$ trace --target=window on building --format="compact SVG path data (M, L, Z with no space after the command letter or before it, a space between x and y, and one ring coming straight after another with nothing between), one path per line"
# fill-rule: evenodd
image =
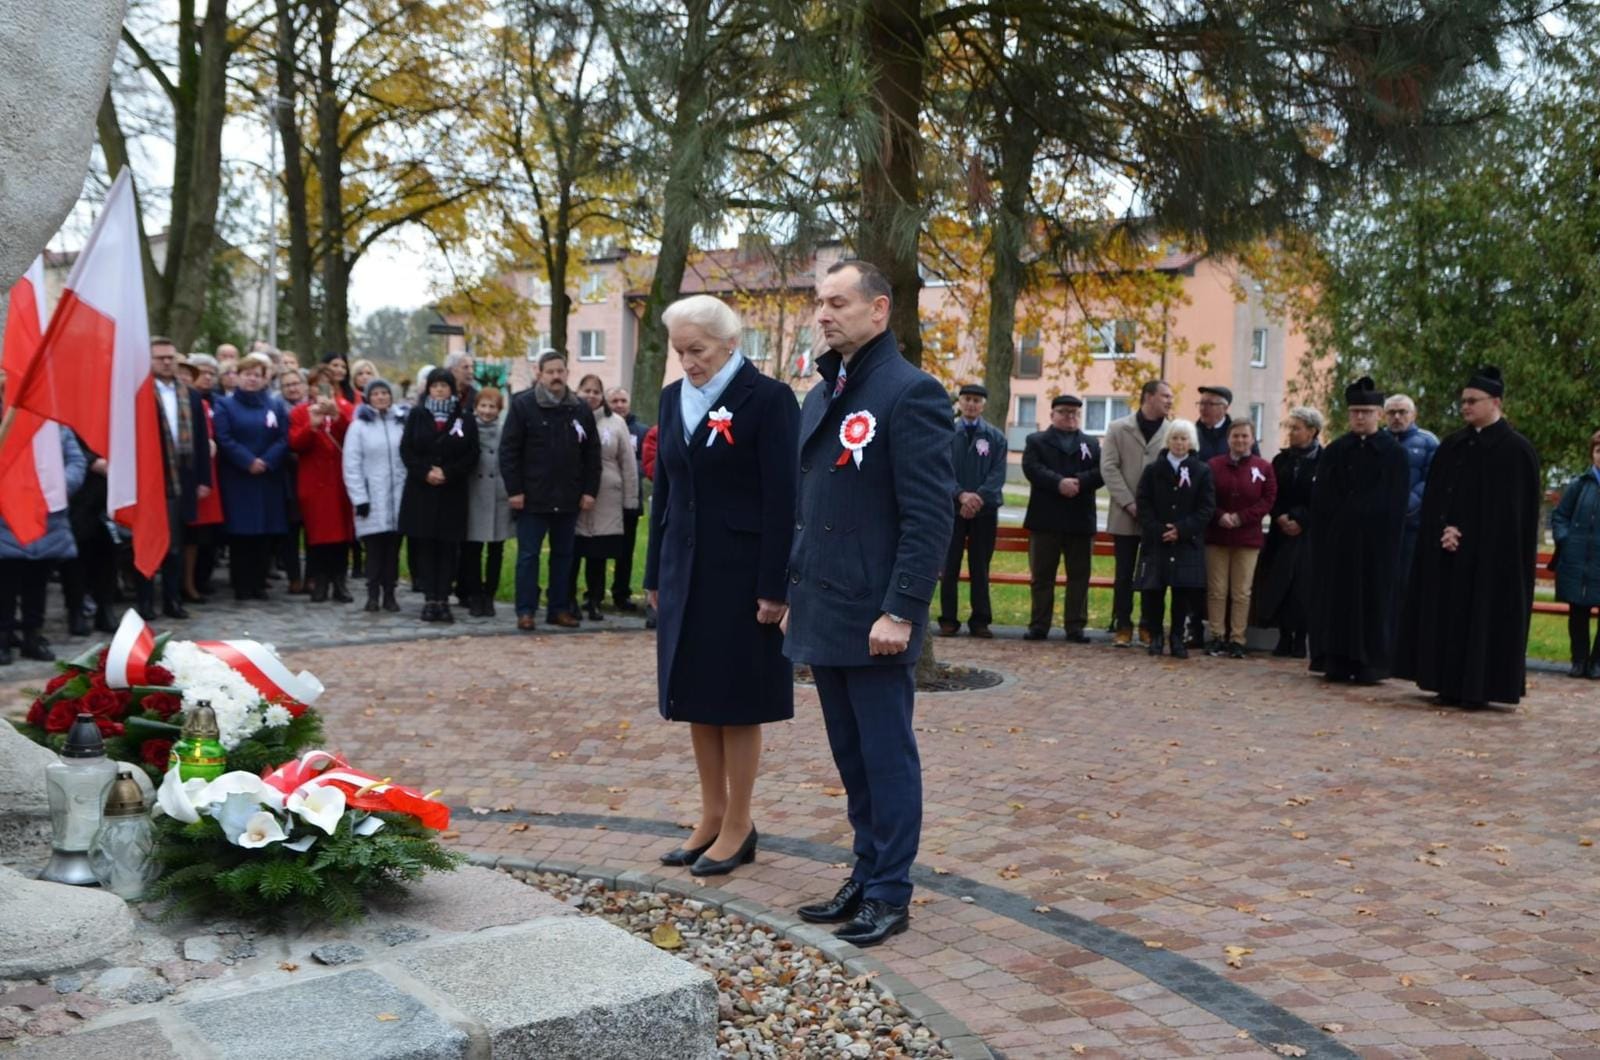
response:
M541 352L550 347L550 333L541 331L535 334L529 342L527 349L527 358L536 362Z
M1042 377L1043 361L1042 343L1039 333L1034 332L1017 339L1015 355L1014 377L1024 379L1036 379Z
M1129 414L1131 410L1127 399L1120 397L1091 397L1084 399L1083 420L1085 434L1103 435L1111 421L1124 417Z
M586 361L603 361L605 356L604 347L605 332L597 330L580 330L579 360Z
M1262 434L1264 423L1265 407L1264 403L1251 403L1249 407L1249 416L1254 428L1256 437L1259 441Z
M1136 350L1136 326L1132 320L1116 320L1108 322L1090 322L1086 325L1089 349L1094 358L1132 357Z
M1014 425L1032 431L1036 430L1038 425L1037 416L1037 396L1025 395L1019 395L1016 400L1017 411Z
M529 295L536 304L542 306L549 306L552 302L552 296L550 284L543 279L531 278L529 282Z
M741 335L740 346L741 351L747 359L753 362L765 362L769 356L768 335L764 330L753 328L744 328Z
M1251 342L1251 351L1250 366L1255 367L1265 367L1267 363L1267 346L1268 330L1264 328L1257 328L1252 331Z
M580 287L580 301L587 303L594 303L603 302L606 297L604 276L597 271L586 275Z

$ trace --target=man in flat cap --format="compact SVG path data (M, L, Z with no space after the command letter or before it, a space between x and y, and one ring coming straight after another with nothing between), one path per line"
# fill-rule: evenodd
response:
M1233 422L1229 413L1233 397L1231 389L1223 385L1213 384L1199 387L1199 394L1195 424L1198 442L1197 454L1202 462L1208 462L1212 457L1228 454L1227 436Z
M1480 708L1491 702L1516 704L1525 691L1525 655L1533 598L1539 522L1540 466L1534 446L1503 417L1504 386L1500 371L1490 365L1475 372L1460 392L1460 409L1464 426L1442 440L1430 467L1423 498L1415 561L1403 609L1394 672L1451 705Z
M954 500L955 519L941 581L939 636L955 636L960 628L958 588L964 554L967 558L970 580L970 612L967 626L972 637L991 638L992 610L989 577L1006 474L1008 445L1004 433L981 418L988 398L986 387L970 382L960 388L957 401L958 413L950 446L956 481Z
M1068 642L1087 643L1087 594L1093 538L1097 528L1096 492L1102 482L1099 441L1081 431L1083 402L1075 396L1062 394L1052 398L1050 427L1027 437L1021 466L1031 488L1024 526L1029 532L1029 559L1032 611L1025 639L1045 640L1052 622L1056 570L1064 557L1067 577L1063 621Z
M1369 377L1362 377L1345 389L1350 431L1324 448L1312 496L1311 544L1312 558L1311 671L1324 673L1328 680L1371 684L1385 679L1391 671L1397 601L1394 596L1409 480L1405 451L1388 431L1379 429L1384 396Z

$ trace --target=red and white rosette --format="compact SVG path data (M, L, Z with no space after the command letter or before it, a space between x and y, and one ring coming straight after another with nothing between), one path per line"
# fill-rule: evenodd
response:
M722 406L708 414L708 422L709 432L706 443L706 447L711 447L720 435L728 445L734 444L731 426L732 422L732 414L726 407Z
M840 424L839 438L843 449L835 465L844 466L852 459L857 468L861 466L864 448L875 439L877 426L876 419L870 411L862 410L847 415Z

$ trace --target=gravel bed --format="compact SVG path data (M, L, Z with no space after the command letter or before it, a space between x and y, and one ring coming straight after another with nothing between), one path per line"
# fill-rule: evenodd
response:
M671 923L681 938L681 947L671 951L710 972L719 990L718 1054L725 1057L784 1057L847 1060L906 1057L945 1058L952 1056L936 1036L906 1013L892 998L877 993L868 975L854 976L814 948L798 945L736 916L726 915L698 901L657 892L614 891L597 882L560 874L511 871L510 875L555 896L586 914L600 916L649 942L656 927Z

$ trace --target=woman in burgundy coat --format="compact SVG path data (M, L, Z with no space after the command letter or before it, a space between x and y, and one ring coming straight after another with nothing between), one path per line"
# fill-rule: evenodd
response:
M353 600L347 589L345 557L353 534L353 511L343 482L342 443L350 421L332 396L318 396L290 411L289 444L299 458L296 488L307 544L308 586L312 602L324 602L331 596L341 604Z
M1255 570L1264 540L1262 521L1271 511L1277 495L1277 484L1272 465L1252 452L1256 439L1253 425L1249 420L1233 421L1227 435L1228 452L1208 461L1215 487L1216 508L1206 532L1206 566L1208 617L1211 631L1209 655L1245 658L1245 635Z

